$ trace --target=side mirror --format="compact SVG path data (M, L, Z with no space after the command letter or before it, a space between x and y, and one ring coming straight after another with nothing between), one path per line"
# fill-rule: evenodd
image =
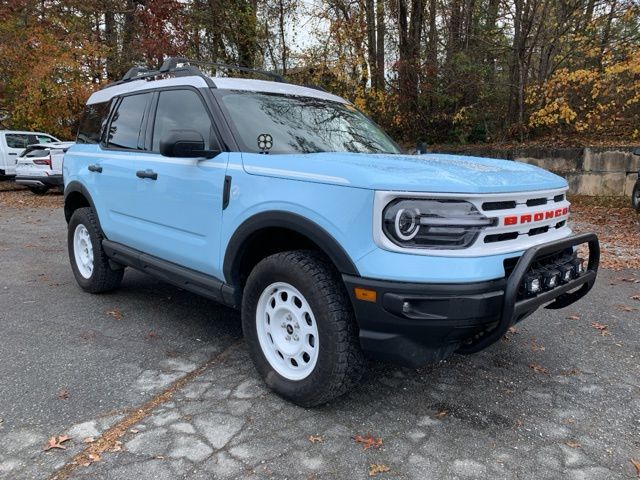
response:
M204 140L201 134L194 130L171 130L165 137L160 140L160 151L161 155L169 157L189 158L200 157L211 158L220 153L218 150L205 150L205 145Z
M424 142L417 142L416 149L416 155L421 155L427 153L428 153L427 144Z
M640 146L639 148L636 148L633 150L633 154L639 156L640 156Z

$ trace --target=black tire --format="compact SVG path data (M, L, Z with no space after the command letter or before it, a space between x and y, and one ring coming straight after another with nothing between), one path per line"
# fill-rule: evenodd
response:
M124 268L113 270L110 266L106 255L102 247L102 241L104 237L100 229L96 214L91 207L86 207L75 210L69 222L68 229L68 249L71 266L76 280L80 287L84 290L91 293L101 293L113 290L119 286L123 277L124 272ZM82 225L87 229L93 251L93 269L89 277L87 278L81 274L75 258L74 245L74 234L78 225Z
M48 186L30 186L28 187L31 192L35 194L40 195L44 194L48 192L49 188Z
M637 180L634 186L632 193L632 206L636 211L636 212L640 213L640 179L638 180Z
M365 360L359 344L357 327L351 305L340 276L331 263L313 251L290 251L274 254L264 259L253 269L245 286L242 305L242 323L245 340L256 368L268 386L281 396L303 407L311 407L323 404L345 393L358 383L365 369ZM317 361L312 371L303 380L290 380L280 375L270 364L261 348L257 330L256 313L260 296L266 288L276 282L285 282L296 288L305 298L312 310L317 324L319 340Z

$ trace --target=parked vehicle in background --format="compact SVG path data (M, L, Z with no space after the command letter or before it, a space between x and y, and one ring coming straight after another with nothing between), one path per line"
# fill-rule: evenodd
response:
M34 193L39 194L46 193L51 187L62 188L63 184L62 167L64 154L74 142L55 142L53 143L29 145L20 155L17 161L15 183L27 186Z
M632 192L632 206L636 211L636 212L640 213L640 167L638 173L638 179L637 179ZM640 148L636 148L633 153L637 156L640 156Z
M18 157L22 151L30 145L35 144L46 144L56 142L60 142L60 140L50 135L39 132L16 131L6 130L0 130L0 176L11 176L15 175L15 169Z

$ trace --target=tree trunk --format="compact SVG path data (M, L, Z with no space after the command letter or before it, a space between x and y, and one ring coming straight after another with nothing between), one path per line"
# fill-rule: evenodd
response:
M377 37L376 39L377 43L376 52L376 73L377 75L376 84L379 89L384 89L385 85L385 9L384 0L377 0L376 7Z
M369 69L371 73L371 84L373 88L378 88L377 82L378 78L377 71L377 51L375 15L375 0L365 0L365 16L367 36L367 58Z

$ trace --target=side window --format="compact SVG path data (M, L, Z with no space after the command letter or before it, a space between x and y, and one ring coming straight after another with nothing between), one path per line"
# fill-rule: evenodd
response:
M100 142L102 138L102 134L109 111L110 102L99 102L101 103L90 104L86 106L80 122L76 142L84 144L96 144Z
M147 103L151 96L150 93L125 96L122 98L111 120L107 137L107 145L111 147L127 149L142 150L144 142L144 135L141 135L141 127L144 114Z
M200 133L204 140L206 150L219 148L214 129L206 108L198 94L191 90L170 90L160 91L153 130L153 152L159 152L160 141L168 135L171 130L194 130Z
M36 143L42 144L53 143L57 141L57 140L49 136L43 135L36 135L37 142Z
M29 143L29 135L23 134L6 134L6 140L8 148L26 148Z

